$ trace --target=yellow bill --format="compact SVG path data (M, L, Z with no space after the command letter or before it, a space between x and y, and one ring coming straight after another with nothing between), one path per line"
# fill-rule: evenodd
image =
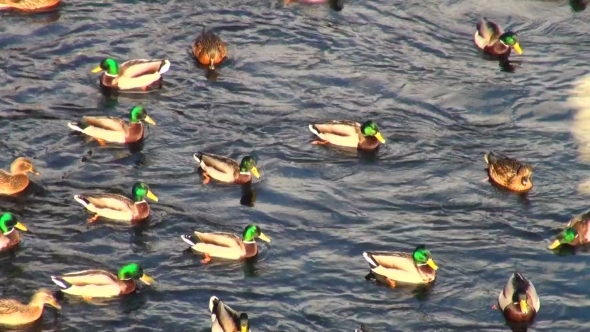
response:
M240 332L249 332L248 327L246 324L242 324L240 327Z
M438 268L438 267L432 259L433 258L429 258L426 263L428 263L426 264L432 268L432 269L437 270Z
M28 231L28 229L25 225L20 222L17 222L15 226L15 228L16 228L22 231Z
M552 250L555 249L561 245L560 241L558 240L554 240L548 247L548 249Z
M386 142L384 138L382 136L380 132L378 132L375 136L378 140L380 142L383 144L387 143Z
M262 240L266 242L271 242L270 238L268 238L265 234L261 233L260 233L258 237Z
M156 202L158 202L158 197L154 194L152 194L154 193L150 191L152 190L148 190L147 197Z
M522 54L523 53L521 48L519 44L520 43L515 43L513 46L513 47L518 54Z
M147 285L151 285L154 281L154 279L146 274L144 273L140 279L141 281Z
M251 172L256 178L260 178L260 175L258 169L254 166L253 168L252 166Z
M146 115L145 120L148 123L152 125L156 125L156 123L150 116Z
M527 313L528 311L528 306L526 300L525 301L524 299L519 301L520 308L522 313Z
M103 70L100 66L98 66L92 70L92 73L97 73Z

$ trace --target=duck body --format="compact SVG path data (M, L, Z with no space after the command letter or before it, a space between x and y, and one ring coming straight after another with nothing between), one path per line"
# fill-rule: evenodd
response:
M134 279L126 280L119 280L115 274L107 271L95 269L79 271L51 277L54 283L59 286L60 290L64 293L78 296L98 298L105 298L114 297L131 293L138 287Z
M491 181L500 186L509 190L522 193L527 192L533 188L532 174L533 170L531 165L522 163L516 159L508 157L504 155L497 155L492 152L490 152L484 155L484 159L488 167L488 176Z
M558 234L556 238L551 243L548 248L553 250L557 248L562 245L566 244L574 247L586 245L586 244L590 243L590 229L589 225L590 221L590 210L589 210L571 219L568 223L563 231Z
M424 265L417 265L414 260L412 254L400 252L364 252L363 256L369 264L372 275L380 282L394 286L399 282L400 283L415 285L420 284L428 284L434 282L436 278L436 265L422 264Z
M21 240L20 233L15 229L13 229L13 230L6 234L1 234L0 232L0 252L10 251L19 245Z
M161 88L163 79L162 75L168 71L170 67L170 61L163 59L139 59L127 61L119 65L112 58L108 58L102 61L101 65L92 70L93 73L104 71L100 78L100 83L102 87L123 91L131 91L142 92Z
M28 187L30 182L27 173L32 173L36 175L39 175L28 158L20 157L11 162L10 171L0 170L0 195L15 195L21 193Z
M144 200L137 202L122 195L107 193L101 194L79 194L74 196L74 199L81 204L88 210L95 213L100 216L117 221L124 221L137 222L146 219L150 213L150 208L148 203Z
M249 322L247 314L244 313L240 314L217 298L216 296L211 296L209 303L209 309L211 313L211 321L212 323L211 332L250 332Z
M201 34L192 45L192 53L201 65L205 65L209 67L209 69L213 69L224 60L227 54L227 48L220 38L211 32L205 31L204 28Z
M379 145L379 143L385 143L385 142L375 125L374 135L367 135L363 133L363 127L366 123L362 125L358 122L346 120L331 120L333 121L322 123L310 124L309 129L312 133L321 139L323 141L316 141L312 144L324 144L329 143L338 146L352 148L356 148L362 150L375 150Z
M127 124L125 121L119 118L106 116L84 116L81 122L71 122L67 124L72 130L80 132L92 137L111 143L132 143L140 141L143 137L144 132L144 128L141 122Z
M485 53L496 57L507 58L510 56L511 50L513 47L519 54L523 53L521 49L515 34L511 32L506 32L496 23L484 17L479 20L476 26L476 30L474 34L474 42L477 47ZM504 42L505 39L508 42Z
M239 164L233 159L210 153L198 152L194 154L194 158L203 172L205 179L203 182L205 184L209 182L209 177L221 182L236 184L244 184L252 182L252 174L257 177L259 177L258 169L256 168L254 160L251 157L247 156L243 158L241 163Z
M61 1L59 0L0 0L0 10L15 10L25 12L40 12L49 11L55 9L60 5Z
M502 311L507 320L515 322L527 322L533 320L540 308L540 300L534 286L531 281L526 278L521 272L516 272L512 274L504 288L500 292L498 298L499 309Z
M30 302L26 304L14 299L0 299L0 325L5 326L21 326L30 324L35 322L41 318L44 310L44 304L49 304L57 309L61 309L61 307L49 291L42 289L35 293Z

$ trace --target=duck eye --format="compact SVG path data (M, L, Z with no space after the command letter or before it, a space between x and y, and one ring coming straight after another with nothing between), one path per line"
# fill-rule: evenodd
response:
M522 181L522 185L526 185L528 183L528 179L527 177L523 177L521 183Z

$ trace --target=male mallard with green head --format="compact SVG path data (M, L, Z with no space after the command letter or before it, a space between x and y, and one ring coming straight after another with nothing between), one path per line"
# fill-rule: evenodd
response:
M474 42L479 49L491 55L509 57L512 48L519 54L522 54L522 50L519 43L516 33L509 31L505 32L498 24L483 17L477 24L477 28L474 37Z
M134 223L146 219L150 213L150 208L148 204L145 200L146 197L156 202L159 200L151 191L148 185L142 182L136 182L132 188L132 194L133 200L122 195L106 193L102 194L79 194L74 196L74 199L81 204L88 210L96 214L87 221L90 223L96 221L100 216L118 221L127 221Z
M192 234L182 235L181 239L192 247L194 251L204 254L203 263L207 263L211 261L211 257L214 257L235 260L245 259L255 257L258 253L258 247L255 239L258 238L266 242L270 242L270 239L261 231L260 227L254 224L251 224L245 227L242 238L234 234L222 232L204 233L196 231Z
M240 314L224 303L215 296L211 296L209 303L209 309L211 313L211 321L212 323L211 332L250 332L250 327L248 315L245 313Z
M9 212L5 212L0 215L0 252L10 250L16 247L20 242L20 235L17 229L26 232L28 231L27 227L20 222L18 220L15 215Z
M532 176L533 170L531 165L522 163L516 159L508 157L504 155L496 155L491 152L484 155L485 162L488 166L488 176L491 181L504 188L517 192L528 192L533 186Z
M535 288L531 281L526 278L521 272L516 272L512 274L504 288L500 292L498 298L499 309L502 311L507 320L515 322L527 322L533 319L540 308L540 301Z
M119 65L117 61L111 58L105 58L97 67L92 70L92 73L104 72L100 79L101 86L117 90L139 90L146 91L149 89L161 88L162 75L168 71L170 67L170 61L165 59L157 59L153 60L141 59L127 61Z
M397 282L408 284L429 284L435 280L438 267L435 263L430 252L425 245L418 245L415 249L412 254L400 252L364 252L363 256L369 264L371 271L365 278L368 280L374 278L383 283L388 284L392 287L395 287Z
M85 299L89 300L93 298L106 298L115 297L128 294L134 291L137 287L136 280L140 280L147 285L151 285L155 280L146 274L141 266L136 263L129 263L120 268L117 275L105 270L87 270L68 273L58 276L52 276L51 279L60 289L64 293L83 297Z
M552 250L557 248L563 245L577 246L581 246L586 244L590 242L590 230L589 226L590 218L590 210L589 210L571 219L568 223L563 231L558 234L554 240L547 248Z
M19 327L33 323L39 320L42 316L44 309L44 305L47 304L59 310L61 309L61 307L51 292L45 289L39 289L33 296L28 304L26 304L14 299L0 299L0 325L5 326L19 326Z
M193 54L200 64L207 66L212 70L219 64L223 61L227 54L227 48L221 39L213 33L204 29L201 34L194 42L192 46L192 52Z
M23 157L19 157L12 162L10 166L10 173L4 170L0 170L0 195L15 195L20 193L28 187L30 182L27 173L31 173L35 175L41 175L36 170L30 159Z
M329 122L323 123L310 124L309 129L314 135L318 136L321 140L312 141L312 144L317 145L331 144L344 147L350 147L365 150L372 150L377 148L380 143L385 144L385 140L382 136L375 122L370 120L361 124L357 122L345 120L334 120Z
M250 182L253 174L258 179L260 176L255 160L250 156L244 156L239 164L233 159L209 153L201 152L194 153L194 158L197 162L203 171L203 184L209 183L211 177L212 178L221 182L239 184L244 184Z
M98 141L101 146L105 146L106 142L115 143L135 143L139 141L143 138L144 132L143 121L156 126L155 122L148 114L144 107L140 105L136 105L130 110L129 117L129 125L123 119L115 117L105 116L84 116L81 122L69 122L68 127L75 131L81 132L89 136Z

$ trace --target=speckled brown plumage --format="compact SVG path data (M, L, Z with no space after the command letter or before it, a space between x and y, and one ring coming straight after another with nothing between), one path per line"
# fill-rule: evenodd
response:
M522 163L516 159L508 157L504 155L496 155L490 151L483 157L488 165L488 175L491 180L498 185L507 189L517 192L527 192L533 187L532 174L533 170L531 165Z
M31 300L27 305L17 300L11 299L0 299L0 325L17 326L29 324L38 320L42 315L44 307L44 304L48 304L58 309L62 309L49 290L41 289L35 293Z
M0 0L0 10L11 10L25 11L30 12L47 11L51 10L55 8L60 4L60 0Z
M202 34L196 39L192 46L192 50L193 54L200 64L209 66L210 69L214 69L214 66L220 64L227 55L227 48L220 38L211 32L203 30Z
M29 184L29 179L27 173L32 173L36 175L39 175L29 159L23 157L19 157L13 161L10 167L10 173L4 170L0 170L0 194L7 195L15 195L25 190Z

